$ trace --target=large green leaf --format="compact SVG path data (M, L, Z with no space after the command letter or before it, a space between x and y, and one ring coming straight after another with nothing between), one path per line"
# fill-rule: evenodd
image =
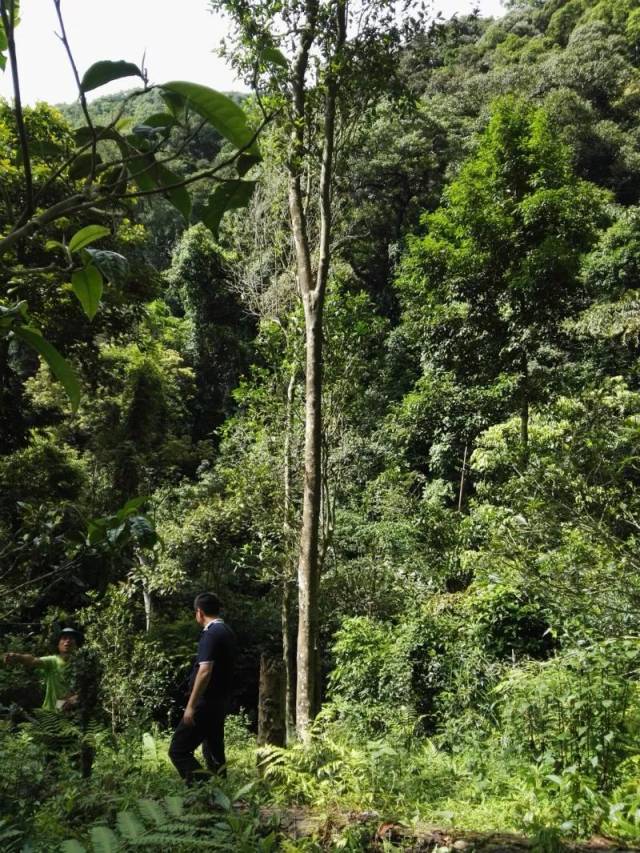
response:
M145 515L136 515L128 519L128 526L131 537L141 548L152 549L159 541L159 537L152 522Z
M161 96L175 121L179 123L183 121L185 117L186 107L186 99L181 95L176 92L166 91L161 91Z
M205 119L237 148L243 148L249 146L254 136L255 132L248 123L245 113L233 100L217 91L201 85L183 81L172 81L161 86L163 90L177 94L187 99L191 108ZM259 153L257 143L254 141L249 150L256 155Z
M77 410L81 397L80 385L74 370L60 354L53 345L46 341L38 330L27 326L19 326L14 329L15 335L34 349L44 358L54 375L62 384L70 400L73 410Z
M126 519L130 515L143 506L143 504L149 500L149 496L143 495L128 500L118 511L115 517L121 521Z
M48 161L61 155L62 151L60 144L50 140L35 140L29 142L29 150L30 158L32 162L37 159ZM23 165L23 152L19 147L15 152L15 161L16 165Z
M104 226L98 225L89 225L79 230L71 239L68 246L69 252L77 252L89 245L96 240L109 235L111 231Z
M135 64L124 61L111 61L107 60L94 63L86 72L81 82L81 90L86 93L107 83L117 79L133 76L137 76L143 78L142 72Z
M173 795L174 796L167 796L163 799L170 816L175 819L179 819L183 817L184 813L184 801L182 797Z
M171 186L179 183L182 179L163 165L156 162L151 153L132 158L128 165L130 176L142 191L158 190L169 187L164 193L169 200L182 214L188 223L191 212L191 198L185 186Z
M185 187L175 187L166 191L167 197L183 216L186 222L189 222L192 204L190 195ZM157 165L155 172L158 176L159 186L168 186L180 182L181 178L162 165Z
M156 801L145 798L138 800L138 806L140 813L144 820L151 824L155 824L156 827L163 827L169 822L169 818L160 804Z
M72 288L76 296L80 302L85 313L90 320L92 320L98 309L103 290L103 277L99 270L93 265L88 266L76 271L72 275Z
M232 180L220 185L211 196L202 216L203 221L217 239L219 231L219 226L225 212L231 209L244 207L248 204L256 185L256 181L248 181Z

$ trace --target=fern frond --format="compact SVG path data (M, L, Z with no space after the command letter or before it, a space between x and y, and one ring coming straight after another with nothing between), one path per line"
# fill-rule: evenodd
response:
M76 840L66 840L61 843L61 853L87 853L85 847Z
M228 796L220 789L216 789L214 795L214 802L225 811L230 811L232 805L230 800Z
M123 837L129 841L136 841L146 832L145 827L139 819L133 812L126 811L117 813L117 827Z
M173 818L178 819L184 816L184 801L182 797L178 796L166 796L163 801L168 813Z
M120 840L113 830L104 826L95 826L90 829L90 836L92 841L94 853L118 853L121 848Z
M156 827L161 827L165 825L169 822L169 817L160 804L156 801L148 799L142 799L137 801L138 809L143 819L150 823L154 823Z

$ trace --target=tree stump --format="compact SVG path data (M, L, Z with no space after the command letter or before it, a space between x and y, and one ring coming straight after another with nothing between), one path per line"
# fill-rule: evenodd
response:
M260 663L258 714L258 745L262 746L268 744L279 746L284 746L286 732L284 706L285 694L284 685L284 668L282 660L262 653Z

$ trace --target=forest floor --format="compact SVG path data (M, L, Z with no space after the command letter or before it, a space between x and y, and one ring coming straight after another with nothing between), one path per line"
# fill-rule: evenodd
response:
M315 838L325 849L334 849L333 844L349 829L361 831L362 850L377 851L389 849L389 845L414 853L519 853L526 851L538 853L617 853L640 850L640 847L625 846L618 841L602 836L594 836L586 841L578 842L554 836L529 838L513 833L484 833L437 827L419 822L410 826L399 823L384 822L377 812L322 812L311 807L298 806L284 808L264 807L259 810L264 824L277 825L280 831L293 840Z

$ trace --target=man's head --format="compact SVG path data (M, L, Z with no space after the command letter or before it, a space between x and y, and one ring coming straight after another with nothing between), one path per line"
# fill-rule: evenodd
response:
M198 624L203 625L212 618L219 616L222 608L222 604L219 598L215 593L206 592L200 594L195 598L194 603L195 617Z
M58 636L57 645L57 652L63 657L67 657L73 653L81 643L81 636L79 632L72 628L63 628Z

